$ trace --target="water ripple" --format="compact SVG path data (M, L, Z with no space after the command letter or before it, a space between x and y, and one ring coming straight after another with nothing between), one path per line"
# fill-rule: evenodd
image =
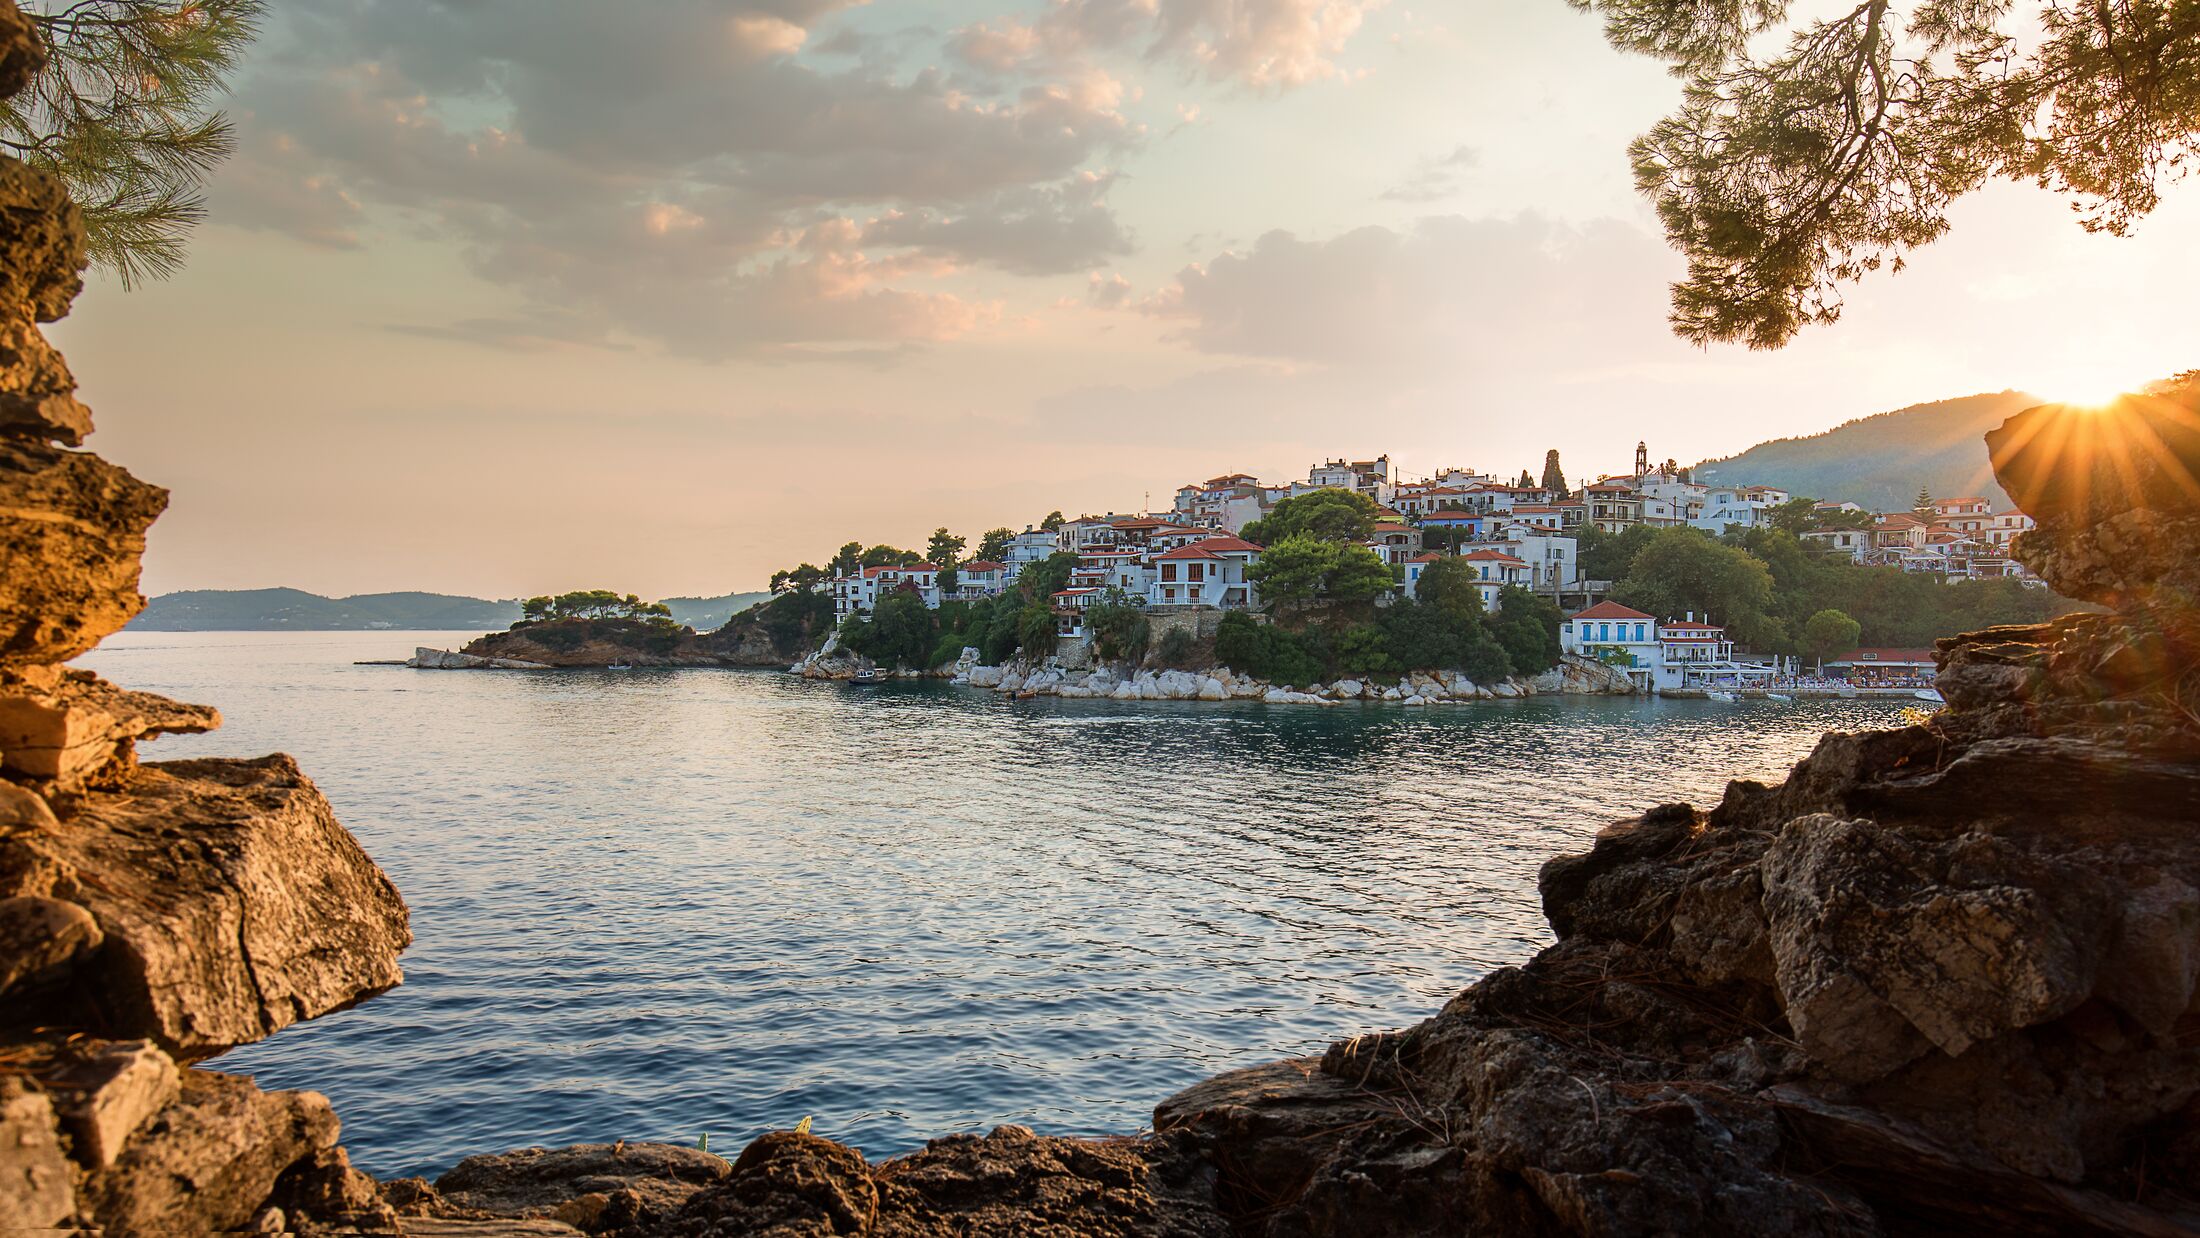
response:
M1159 1098L1206 1075L1421 1018L1477 977L1548 942L1533 886L1538 865L1654 802L1715 800L1727 777L1778 778L1824 731L1886 724L1896 705L1537 700L1423 710L1074 701L1013 704L939 684L858 689L754 672L462 674L351 666L353 658L401 656L415 634L124 634L84 661L120 683L223 707L224 731L152 744L148 758L294 752L409 899L417 937L400 990L226 1056L222 1066L332 1095L355 1160L377 1174L436 1173L469 1152L581 1140L714 1138L722 1148L813 1114L817 1131L883 1156L939 1134L1014 1121L1065 1134L1139 1129Z

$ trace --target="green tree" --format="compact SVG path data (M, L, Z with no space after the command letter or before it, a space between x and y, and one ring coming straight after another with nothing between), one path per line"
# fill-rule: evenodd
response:
M1822 522L1816 510L1818 500L1813 498L1797 497L1773 508L1767 515L1770 526L1786 532L1798 535L1820 526Z
M1145 654L1150 637L1150 624L1141 607L1126 595L1112 591L1104 601L1087 605L1084 616L1085 628L1092 634L1096 650L1102 658L1110 660L1139 659Z
M1365 605L1392 589L1395 583L1387 564L1365 546L1322 540L1309 532L1294 533L1267 547L1247 571L1247 577L1270 607L1288 611Z
M826 571L811 564L804 563L795 568L777 571L769 578L768 589L773 593L805 592L828 579Z
M1635 178L1687 262L1687 278L1673 288L1673 328L1691 341L1740 340L1758 348L1780 347L1808 323L1833 321L1842 309L1842 288L1945 233L1949 203L1997 178L2030 181L2073 197L2083 227L2120 235L2156 205L2161 182L2182 172L2200 130L2200 6L2185 0L2044 1L2024 8L1999 0L1861 0L1820 19L1791 18L1789 0L1567 0L1604 18L1606 38L1618 48L1666 60L1685 83L1682 105L1631 147Z
M872 546L863 551L860 560L860 567L902 567L913 566L924 561L923 556L914 551L904 550L881 544Z
M185 236L205 216L202 190L215 168L235 150L232 126L210 103L255 35L264 0L76 0L51 12L24 12L48 51L47 61L25 92L0 103L0 148L61 178L83 212L87 257L132 288L145 279L166 277L182 264Z
M1416 584L1415 595L1420 601L1458 618L1471 618L1482 614L1480 582L1473 565L1456 556L1447 556L1427 565L1422 571Z
M838 578L856 575L864 565L863 558L864 547L861 542L852 541L843 545L828 562L827 569L833 578Z
M951 568L959 565L961 553L968 541L963 537L951 534L947 527L943 526L936 529L929 538L924 560L942 568Z
M1632 525L1617 534L1611 534L1592 524L1585 523L1576 531L1578 572L1583 579L1602 581L1618 581L1624 579L1631 568L1635 558L1658 530L1646 525Z
M1010 544L1015 536L1013 531L1005 527L999 527L986 532L982 537L975 555L976 560L998 562L1005 560Z
M1050 604L1053 594L1065 589L1079 561L1076 555L1066 552L1056 552L1045 559L1022 568L1018 578L1019 590L1026 600L1042 604Z
M1563 617L1554 603L1517 586L1507 586L1500 591L1497 611L1486 620L1485 625L1498 645L1503 648L1515 673L1534 674L1558 665L1562 652L1559 630Z
M1857 647L1862 631L1861 625L1843 611L1828 608L1817 611L1802 626L1799 637L1801 651L1821 664L1828 656Z
M1058 509L1049 513L1040 523L1039 528L1046 531L1058 531L1065 522L1064 514Z
M1555 448L1547 451L1541 478L1541 486L1553 492L1554 496L1562 496L1567 493L1566 481L1560 465L1560 454Z
M1692 528L1658 529L1635 558L1627 576L1612 590L1615 601L1669 620L1691 611L1725 625L1735 638L1753 644L1776 644L1783 636L1766 613L1772 601L1772 575L1764 563L1745 551L1723 544Z
M1912 513L1922 522L1930 524L1936 519L1935 500L1928 488L1922 486L1913 502Z
M1372 499L1358 492L1335 488L1326 488L1282 499L1264 517L1245 526L1242 536L1265 547L1301 534L1326 542L1362 542L1371 537L1378 507Z

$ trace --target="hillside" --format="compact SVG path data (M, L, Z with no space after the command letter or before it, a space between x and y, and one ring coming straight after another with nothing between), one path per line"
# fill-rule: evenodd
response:
M156 596L127 628L138 631L366 630L370 629L447 630L504 627L520 618L518 603L422 592L397 592L330 598L296 589L274 588L254 590L195 590Z
M1695 481L1719 484L1766 484L1820 499L1853 501L1875 511L1908 510L1922 485L1938 497L1982 496L2004 511L2011 504L1992 476L1982 436L2010 416L2042 401L2028 393L2004 391L1924 404L1854 420L1817 435L1769 441L1729 458L1705 461L1692 469Z
M771 597L769 592L748 592L709 597L674 597L661 600L668 607L675 622L692 628L698 632L710 632L722 627L735 614Z

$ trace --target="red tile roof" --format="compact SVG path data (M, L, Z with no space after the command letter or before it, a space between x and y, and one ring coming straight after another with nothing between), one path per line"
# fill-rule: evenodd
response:
M1223 553L1259 552L1262 547L1239 538L1225 535L1211 537L1155 555L1155 561L1220 558Z
M1628 620L1653 618L1646 613L1635 610L1610 601L1605 601L1572 615L1571 619L1624 619Z
M1466 560L1475 561L1488 561L1512 563L1525 565L1525 561L1510 554L1492 549L1479 549L1463 556Z
M1004 570L1005 565L999 562L983 560L967 562L961 566L961 570L967 572L983 572Z
M1412 563L1423 563L1439 561L1445 556L1437 552L1423 552L1406 561Z
M935 572L939 570L936 566L928 563L921 563L907 566L884 565L865 567L862 574L866 577L872 577L884 572Z

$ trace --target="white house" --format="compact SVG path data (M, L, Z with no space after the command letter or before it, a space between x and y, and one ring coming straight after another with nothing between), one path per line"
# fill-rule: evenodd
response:
M1775 487L1759 486L1709 487L1699 512L1687 522L1713 534L1722 533L1730 524L1752 529L1768 522L1771 510L1789 501L1789 493Z
M1531 584L1530 565L1515 555L1493 548L1480 548L1460 556L1474 571L1477 589L1485 612L1494 613L1500 608L1499 600L1502 589L1508 585L1526 588Z
M1648 614L1607 600L1573 615L1561 624L1561 647L1566 653L1602 661L1623 669L1642 691L1654 688L1662 661L1657 619Z
M997 595L1004 591L1006 585L1005 564L996 561L975 560L959 565L957 571L958 596L965 598L977 598Z
M1442 560L1445 556L1436 552L1425 552L1405 561L1402 566L1402 591L1405 596L1418 597L1418 587L1421 576L1429 565Z
M1061 549L1059 535L1053 531L1029 528L1012 538L1004 557L1004 580L1011 583L1019 576L1024 568L1046 559Z
M1523 523L1516 519L1504 525L1487 547L1514 556L1529 567L1527 583L1532 588L1572 587L1578 580L1577 553L1578 543L1575 537L1558 533L1540 526Z
M1169 606L1202 605L1228 609L1247 609L1257 605L1257 593L1246 577L1246 570L1258 557L1262 547L1233 536L1223 535L1153 554L1148 561L1153 572L1145 594L1149 604Z
M1809 530L1802 534L1802 540L1847 555L1855 561L1862 562L1870 552L1872 540L1870 532L1866 530L1835 528Z
M865 567L853 575L836 578L831 585L836 618L871 613L885 596L905 587L919 596L927 607L936 609L942 600L937 585L938 567L929 563L906 566L883 566Z

